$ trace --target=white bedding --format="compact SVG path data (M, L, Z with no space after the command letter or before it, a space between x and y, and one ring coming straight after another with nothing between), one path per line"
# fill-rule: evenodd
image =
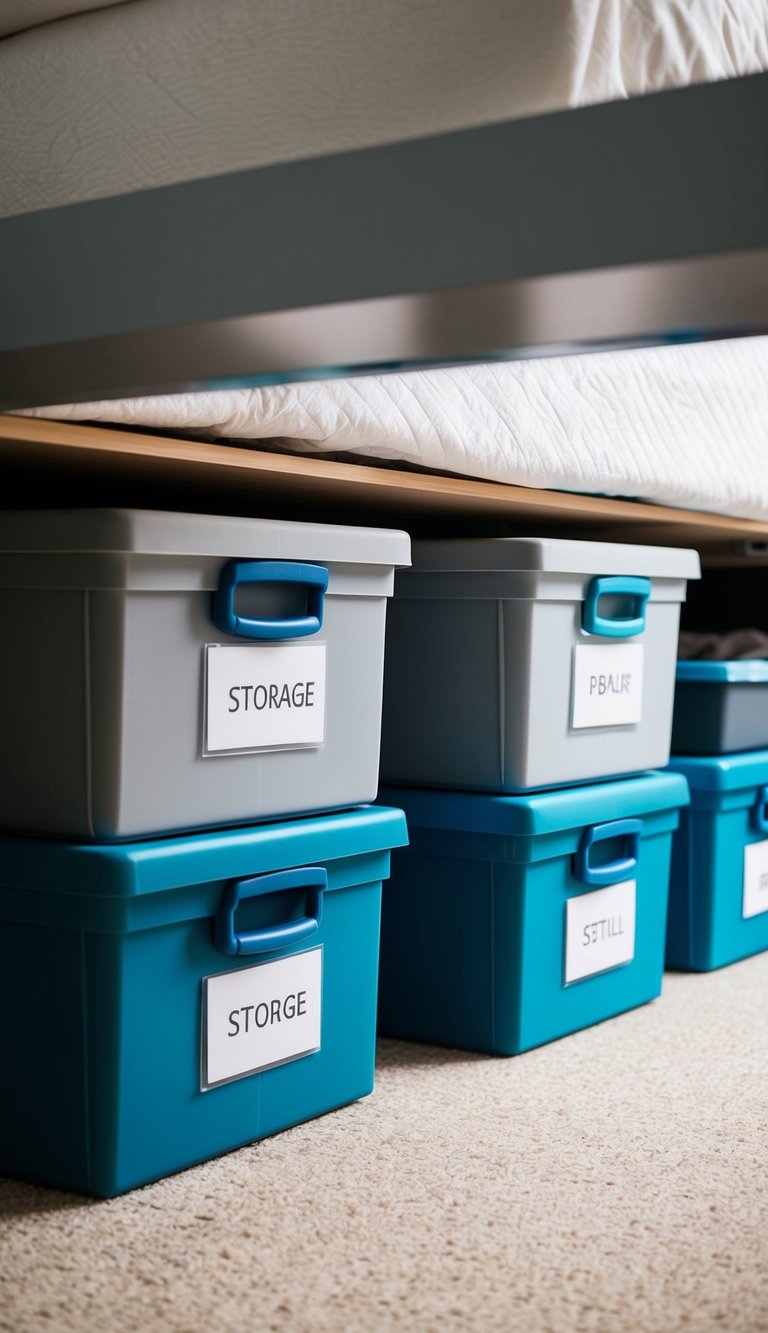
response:
M768 69L768 3L764 0L439 0L133 0L120 4L97 0L0 0L0 45L0 216L308 156L397 140Z
M180 433L191 431L236 442L276 440L284 447L310 453L336 453L410 463L469 476L536 487L629 496L768 521L768 338L748 339L317 382L48 408L30 414L69 420L107 421Z

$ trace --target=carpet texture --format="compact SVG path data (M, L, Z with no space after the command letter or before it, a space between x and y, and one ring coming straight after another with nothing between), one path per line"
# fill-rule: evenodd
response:
M662 1001L513 1060L501 1060L393 1042L381 1043L377 1091L363 1102L115 1201L95 1202L14 1182L0 1183L0 1327L4 1330L261 1330L478 1329L574 1331L768 1329L768 1171L768 955L707 976L667 975Z

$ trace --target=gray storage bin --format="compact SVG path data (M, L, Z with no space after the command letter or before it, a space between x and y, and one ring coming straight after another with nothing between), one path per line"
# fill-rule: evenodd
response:
M672 752L684 755L714 755L768 748L768 661L761 659L742 660L683 660L678 663L672 734Z
M490 540L414 542L412 570L397 574L387 633L382 750L382 779L393 783L510 792L562 785L664 766L669 756L680 604L685 598L686 580L701 576L696 551L551 539L512 538Z
M385 613L395 565L409 563L410 539L402 532L178 513L85 510L3 514L0 518L0 607L6 642L0 665L0 819L5 829L80 839L112 839L307 813L371 801L377 792Z

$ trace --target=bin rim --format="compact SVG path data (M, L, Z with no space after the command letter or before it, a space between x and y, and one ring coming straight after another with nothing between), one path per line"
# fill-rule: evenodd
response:
M0 836L0 895L4 888L19 888L97 898L129 898L319 862L328 862L390 850L408 843L405 817L402 810L378 806L358 806L341 812L305 817L296 817L280 821L109 844L78 844L20 837Z
M679 773L655 771L640 775L544 791L502 795L417 788L383 787L380 794L382 800L402 807L410 828L427 828L528 838L575 830L592 824L674 810L689 804L688 783Z
M207 514L114 507L70 510L25 510L0 512L0 555L134 555L258 559L263 558L406 567L410 562L410 536L403 530Z
M412 551L413 573L530 572L550 574L611 575L636 575L664 579L700 579L700 558L695 549L546 537L502 537L498 538L414 540Z
M685 777L692 791L725 792L737 792L768 785L768 749L745 751L713 756L696 756L674 755L670 761L670 770Z
M768 683L768 659L749 659L716 661L693 659L680 659L677 664L676 673L676 681L698 683L738 683L761 684Z

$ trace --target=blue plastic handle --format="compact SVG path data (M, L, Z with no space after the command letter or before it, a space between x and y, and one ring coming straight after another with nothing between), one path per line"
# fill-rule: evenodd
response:
M600 576L592 579L588 587L584 601L582 616L582 627L586 633L611 638L625 638L641 634L646 628L646 607L651 594L651 582L648 578L632 576ZM598 614L598 601L604 595L629 596L633 602L632 614L628 617L610 618Z
M638 818L627 818L594 825L585 828L573 860L573 875L587 885L604 886L626 879L637 867L639 852L639 844L644 822ZM626 855L607 864L596 867L589 866L590 851L593 844L622 836L627 839Z
M229 956L262 954L297 944L317 932L322 918L323 891L327 888L327 871L321 867L305 867L232 881L225 888L215 922L215 941L217 949ZM234 915L240 901L266 894L292 889L306 889L308 894L308 908L306 917L280 925L238 934L235 930Z
M328 570L321 566L303 563L260 560L243 561L231 560L224 565L213 601L213 620L217 628L225 634L260 640L274 640L307 636L318 632L322 626L324 599L329 579ZM267 620L251 619L236 615L234 609L235 592L239 585L257 583L288 583L307 588L307 613L301 617Z
M768 834L768 786L763 786L758 790L755 803L752 808L752 822L757 831Z

